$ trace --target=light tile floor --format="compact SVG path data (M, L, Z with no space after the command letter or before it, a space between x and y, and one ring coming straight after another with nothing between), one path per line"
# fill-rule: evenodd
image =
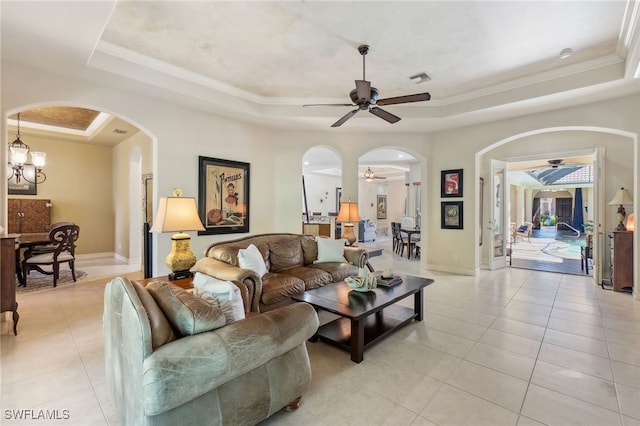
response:
M378 270L391 265L395 271L434 278L436 282L425 290L425 321L410 324L365 352L365 360L358 365L350 361L348 354L323 343L307 343L313 371L312 387L303 397L301 408L293 413L279 412L263 423L267 425L535 425L640 425L640 302L632 301L632 295L603 290L586 277L508 268L500 271L482 271L475 278L421 270L419 262L393 255L386 240L368 244L385 247L385 254L370 261ZM106 279L90 279L112 275L142 276L125 265L93 260L77 266L89 273L89 279L72 286L18 295L20 318L17 337L12 334L10 321L1 324L1 349L0 424L5 425L92 425L119 424L105 381L101 323L103 291ZM46 410L66 420L15 420L16 410Z

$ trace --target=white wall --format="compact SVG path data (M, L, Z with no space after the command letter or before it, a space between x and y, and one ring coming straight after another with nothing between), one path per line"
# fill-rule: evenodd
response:
M340 187L342 182L340 177L311 174L304 174L306 190L308 211L310 216L314 212L320 212L326 216L330 212L338 213L339 209L336 209L336 188ZM304 199L302 205L301 212L305 212Z
M133 122L158 141L154 151L154 193L156 198L170 194L173 187L181 187L186 195L198 195L198 155L251 163L251 233L270 232L299 232L300 221L302 157L309 148L320 145L333 147L343 161L343 197L358 199L358 158L367 151L377 148L390 147L408 151L420 161L423 234L423 265L431 269L467 274L476 274L480 265L475 218L477 202L476 181L482 175L488 184L486 164L476 167L476 154L507 141L500 149L504 156L513 156L534 151L557 151L558 141L516 136L543 129L565 126L595 126L636 134L640 129L637 113L640 97L635 96L534 114L528 116L428 134L343 132L339 130L309 131L275 130L222 117L139 95L135 91L103 86L64 76L58 76L4 62L2 66L2 106L4 117L10 112L40 103L73 103L115 113ZM612 197L614 189L623 186L633 189L636 201L640 177L633 175L634 163L638 163L638 150L633 151L632 139L599 132L583 132L582 136L561 141L564 150L607 145L607 157L610 163L605 171L606 189L605 197ZM464 230L440 230L440 170L464 168ZM160 235L156 250L155 274L167 272L161 260L170 248L170 235ZM194 236L192 245L198 258L211 242L231 238L238 235ZM614 221L615 211L607 211L606 227ZM2 206L2 220L6 222L6 206ZM489 152L485 158L497 155ZM392 189L390 184L389 194L391 202Z

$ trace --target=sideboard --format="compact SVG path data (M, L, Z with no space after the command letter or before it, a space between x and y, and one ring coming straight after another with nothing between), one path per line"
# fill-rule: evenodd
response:
M4 234L0 236L0 314L9 311L13 312L13 329L14 335L17 335L17 324L19 319L19 315L17 311L18 305L16 298L16 263L15 259L16 253L16 238L19 236L15 234Z
M7 231L9 234L14 233L37 233L48 232L51 224L51 200L45 199L28 199L8 198L8 227Z

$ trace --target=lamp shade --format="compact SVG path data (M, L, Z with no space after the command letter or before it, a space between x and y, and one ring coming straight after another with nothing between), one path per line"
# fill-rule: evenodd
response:
M358 222L361 220L358 211L358 207L356 202L342 202L341 204L339 213L336 219L337 222L344 222L348 223L353 222Z
M195 231L204 231L204 227L198 215L195 197L162 197L159 201L157 214L150 232L157 233Z
M633 200L629 193L626 189L622 188L618 189L620 190L617 190L613 198L608 204L609 205L626 205L633 204Z

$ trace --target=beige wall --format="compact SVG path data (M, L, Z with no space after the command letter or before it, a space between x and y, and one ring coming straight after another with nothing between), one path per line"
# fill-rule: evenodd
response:
M43 151L47 153L47 163L44 171L47 176L46 181L37 186L37 196L24 196L10 195L11 198L51 199L52 205L52 223L60 221L72 221L80 225L80 237L77 244L77 254L113 252L114 211L112 196L112 168L111 149L93 145L49 139L30 135L22 130L22 139L34 151ZM15 139L15 134L11 134L7 137L11 140Z

